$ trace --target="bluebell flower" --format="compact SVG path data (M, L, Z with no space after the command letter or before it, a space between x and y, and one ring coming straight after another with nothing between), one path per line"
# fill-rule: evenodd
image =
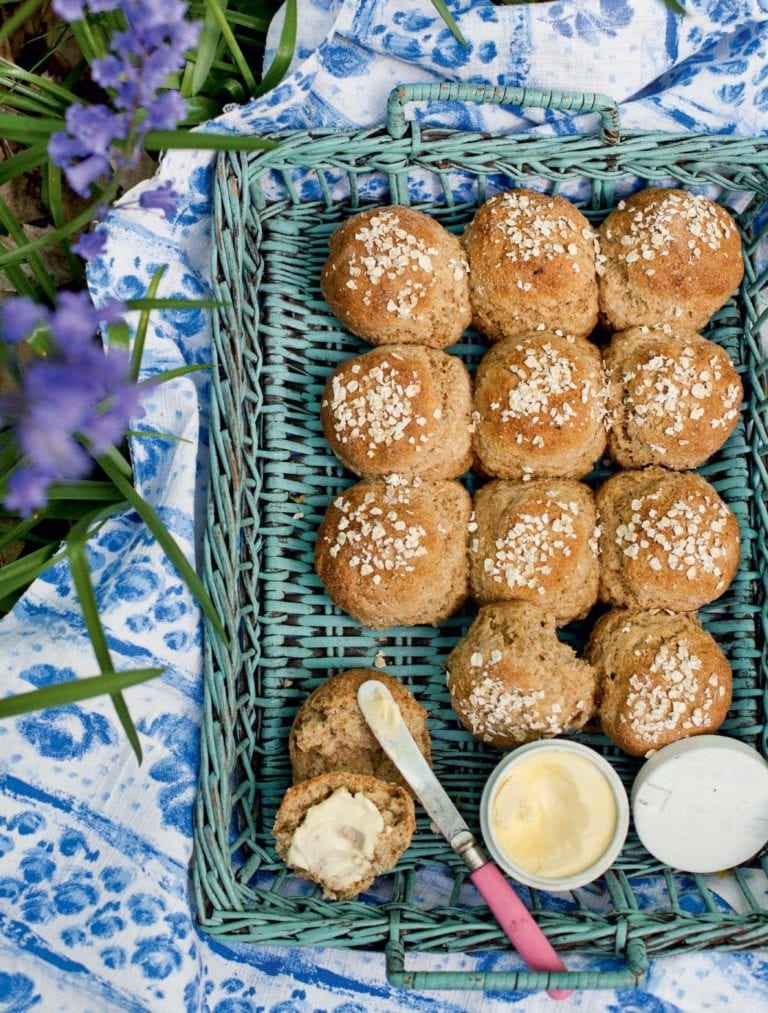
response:
M5 341L14 344L29 336L38 324L46 321L49 315L47 309L25 296L9 298L0 309L0 331Z
M97 229L91 232L81 234L77 242L71 245L71 249L86 261L91 260L103 254L106 248L107 236L103 230Z
M114 301L99 309L94 308L86 292L63 292L54 311L43 311L52 346L45 358L37 358L23 369L21 389L0 399L0 414L4 425L12 426L21 462L9 479L4 505L25 516L45 504L48 485L55 481L66 482L86 476L92 469L94 459L120 441L131 417L138 413L141 390L129 377L129 360L125 351L116 347L105 350L93 339L100 323L117 319L126 307ZM25 322L33 328L39 321L23 303L10 318L10 338L17 340ZM4 311L2 336L6 337L7 315Z
M145 191L140 195L139 203L142 208L160 210L166 217L170 217L175 211L178 198L178 194L170 183L165 183L154 189Z

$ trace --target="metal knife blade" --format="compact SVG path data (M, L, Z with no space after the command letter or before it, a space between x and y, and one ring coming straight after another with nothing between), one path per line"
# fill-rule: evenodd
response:
M384 751L410 786L435 825L454 849L472 870L479 868L489 860L477 844L474 836L424 758L411 734L389 689L382 682L372 679L361 684L358 690L358 703L368 725Z

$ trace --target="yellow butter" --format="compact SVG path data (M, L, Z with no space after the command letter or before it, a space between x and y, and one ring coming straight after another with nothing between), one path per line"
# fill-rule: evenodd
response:
M290 866L306 870L316 875L332 888L341 889L353 885L366 875L371 867L377 838L384 828L384 821L378 808L361 791L353 795L344 787L336 789L326 800L309 808L302 823L293 834L286 861Z
M605 775L588 760L571 751L551 749L531 752L512 765L502 778L492 798L489 817L497 844L508 856L511 862L525 871L543 878L558 879L572 876L590 867L602 857L612 840L618 816L614 793Z

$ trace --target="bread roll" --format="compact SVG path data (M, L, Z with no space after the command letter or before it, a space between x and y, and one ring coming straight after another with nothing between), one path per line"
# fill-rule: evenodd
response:
M582 339L542 332L504 339L484 356L477 370L474 403L474 448L480 470L489 475L502 478L547 477L579 478L589 473L606 446L605 417L605 388L600 353L594 345Z
M659 463L671 469L691 469L702 464L724 444L737 424L743 394L740 380L727 351L692 331L682 331L666 325L634 328L614 335L604 354L609 393L608 411L611 422L608 434L608 450L613 459L624 468L633 468Z
M703 629L696 615L658 612L640 612L618 609L603 615L593 630L586 649L586 657L598 673L599 716L605 734L624 751L632 755L641 756L687 736L714 732L722 725L731 704L732 677L729 663L714 639Z
M480 604L511 600L525 600L554 615L559 625L585 616L597 600L599 573L597 550L597 520L593 494L586 485L572 480L550 479L527 482L492 481L476 493L474 503L474 522L470 524L470 580L473 597Z
M470 265L469 287L474 325L491 341L512 337L541 326L581 336L589 334L597 322L596 234L585 217L565 198L525 190L512 190L493 197L480 207L465 231L463 239Z
M590 665L579 659L571 648L557 640L554 616L526 602L507 602L482 607L464 639L456 645L447 662L447 679L452 705L465 728L482 741L501 747L511 747L527 741L555 736L582 728L593 712L597 677Z
M343 223L329 238L330 253L321 273L321 288L331 310L352 333L375 345L397 343L419 344L434 348L444 348L456 342L471 321L466 258L459 240L428 215L404 206L389 206L360 212Z
M357 700L357 692L362 683L371 679L381 682L390 690L410 731L423 755L429 761L431 757L430 737L425 724L427 713L401 683L383 672L369 669L352 669L329 678L309 695L294 720L289 739L289 748L294 784L334 770L341 770L370 775L382 780L408 787L397 769L381 748L360 711Z
M728 588L738 570L740 545L738 521L710 484L694 472L674 473L658 468L617 473L598 489L596 500L601 529L600 544L600 599L606 603L642 609L660 608L684 612L693 611L721 596Z
M350 899L366 889L377 876L392 869L410 843L415 827L414 804L409 794L402 788L370 776L335 770L298 784L288 790L277 812L273 829L278 855L301 877L314 881L323 887L323 896L329 899Z
M472 462L470 425L471 407L471 385L469 375L461 360L437 350L410 345L389 345L343 362L327 380L321 406L321 419L326 437L335 454L350 471L363 476L380 476L391 473L437 479L457 477L467 471Z
M339 494L328 507L318 533L315 556L317 573L335 604L367 627L380 629L421 624L437 624L457 610L468 595L468 526L472 503L465 489L456 481L423 482L418 478L410 482L396 474L385 479L367 479Z
M668 322L690 330L701 330L716 310L724 305L741 281L744 271L739 232L728 211L704 197L675 189L651 188L640 191L619 205L605 220L599 230L601 255L605 258L600 275L600 317L609 330L620 331L637 325Z

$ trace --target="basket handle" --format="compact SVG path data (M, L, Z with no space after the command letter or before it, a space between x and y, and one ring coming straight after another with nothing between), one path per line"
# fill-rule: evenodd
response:
M640 988L645 982L648 966L646 949L643 940L636 939L628 942L626 949L627 964L625 968L608 971L587 970L583 971L548 972L526 970L517 972L493 971L429 971L407 970L405 966L405 949L402 942L393 940L385 947L387 981L395 987L423 991L433 990L524 991Z
M388 98L386 129L393 138L401 138L406 132L405 104L416 101L454 101L501 105L511 105L526 108L547 108L572 111L577 113L598 112L601 118L601 140L608 145L616 144L620 138L620 119L618 106L614 100L607 96L599 93L572 92L458 83L439 83L401 85L392 90Z

